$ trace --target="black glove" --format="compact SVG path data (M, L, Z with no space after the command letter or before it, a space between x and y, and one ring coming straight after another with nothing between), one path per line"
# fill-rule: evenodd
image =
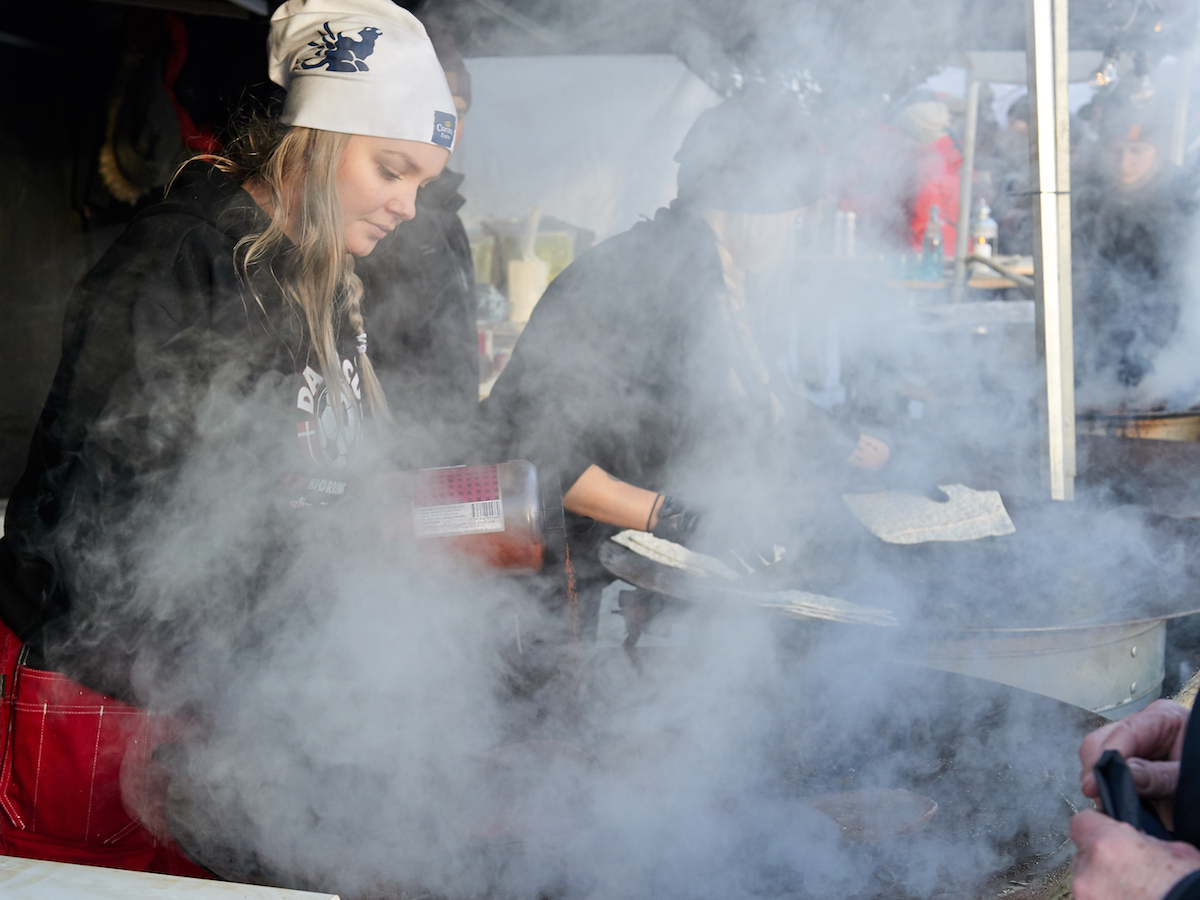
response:
M654 536L677 543L718 559L731 567L739 574L749 574L781 561L783 556L783 548L772 545L767 547L749 546L733 541L709 538L699 546L695 546L695 534L701 522L701 515L668 495L663 495L656 525L650 530Z
M686 507L673 497L664 494L659 508L657 522L650 532L656 537L686 546L694 534L700 521L700 514Z

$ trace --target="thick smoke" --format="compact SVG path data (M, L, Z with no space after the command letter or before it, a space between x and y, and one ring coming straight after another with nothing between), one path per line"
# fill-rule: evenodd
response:
M1200 304L1197 294L1196 244L1200 237L1190 222L1181 249L1183 258L1180 262L1182 284L1177 313L1173 318L1175 327L1161 349L1154 347L1151 370L1136 388L1121 390L1110 387L1106 400L1110 405L1114 401L1131 409L1162 408L1174 411L1190 409L1200 403L1200 373L1196 364L1197 354L1200 349Z
M387 498L282 518L258 514L264 486L229 482L221 448L246 438L239 413L216 401L205 413L206 440L158 505L129 516L148 552L129 578L137 587L122 605L99 608L86 633L101 647L168 622L170 639L129 645L136 698L191 724L191 739L158 751L173 773L165 824L198 858L230 878L338 891L344 896L720 896L742 891L765 897L924 896L937 888L978 887L982 876L1059 852L1072 803L1079 806L1072 753L1084 721L1058 705L879 661L907 640L885 631L787 623L748 606L702 605L685 613L689 644L656 651L550 644L553 626L518 586L373 536L395 508ZM843 839L837 824L807 803L811 798L874 788L911 790L940 804L924 832L863 842ZM196 527L201 516L223 520L222 529ZM280 554L262 571L265 542Z
M710 431L681 436L678 490L711 511L712 539L787 545L785 573L746 583L758 591L797 586L897 612L900 629L794 621L730 598L685 605L686 643L626 651L562 639L562 622L539 602L554 580L506 580L392 535L406 509L385 475L390 457L435 456L436 438L414 428L362 465L368 474L342 502L327 509L281 509L271 500L284 473L263 461L286 457L260 425L276 417L271 384L245 397L237 372L223 373L204 397L160 391L158 413L193 423L200 440L144 502L105 512L79 505L58 541L81 561L70 576L96 599L48 647L48 662L189 723L193 736L158 754L174 774L164 822L196 858L230 878L329 890L356 897L902 897L992 891L1066 861L1066 819L1080 803L1073 752L1091 719L1052 700L903 665L938 629L1098 624L1186 608L1186 527L1167 535L1139 511L1041 507L1037 370L1031 304L1000 302L945 308L883 285L900 277L897 247L864 247L855 259L829 262L834 210L809 207L795 249L806 256L749 283L750 317L762 359L798 398L785 431L723 406L729 376L705 352L726 321L699 323L687 395L663 400L634 382L611 394L601 417L643 428L642 414L674 423L708 403ZM880 545L846 512L840 494L891 489L926 494L947 483L1002 490L1019 529L1014 537L912 548ZM811 804L815 797L867 789L910 790L939 804L925 830L860 842ZM864 83L862 73L825 84L838 109L813 123L830 129L830 158L876 125L906 84ZM859 430L883 437L894 451L889 467L872 475L841 464ZM1154 374L1179 387L1196 374L1186 351L1167 349ZM790 20L765 43L821 47L819 26ZM582 380L612 360L584 356L573 361ZM625 346L630 361L656 355L660 345ZM838 56L832 39L814 60ZM912 36L891 17L879 26ZM838 164L820 175L836 184Z
M1197 324L1196 274L1192 251L1198 236L1195 227L1197 191L1194 150L1187 150L1195 114L1192 83L1181 82L1182 67L1178 59L1168 58L1142 78L1130 70L1117 84L1104 90L1072 120L1072 203L1078 399L1081 409L1100 412L1179 411L1194 406L1200 398L1196 368L1191 364L1200 336ZM1157 171L1130 187L1119 183L1121 143L1132 136L1156 147ZM1180 98L1191 107L1181 136L1185 149L1182 167L1174 163L1172 146Z

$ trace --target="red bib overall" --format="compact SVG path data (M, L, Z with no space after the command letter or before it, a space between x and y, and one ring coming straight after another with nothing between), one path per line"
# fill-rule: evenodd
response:
M64 676L23 666L23 645L12 631L0 624L0 854L62 862L207 878L212 875L188 859L167 834L163 804L168 779L166 769L149 758L155 746L178 736L178 723L90 690Z

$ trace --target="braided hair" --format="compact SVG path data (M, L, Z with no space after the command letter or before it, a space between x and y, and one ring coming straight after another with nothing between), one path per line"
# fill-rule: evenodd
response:
M394 424L384 393L367 353L365 327L361 304L363 284L354 270L354 258L345 248L344 223L336 186L337 167L351 135L297 126L284 126L275 117L251 116L239 128L225 157L207 157L244 184L250 181L268 191L270 202L270 224L264 231L244 237L237 245L241 274L256 302L262 303L249 276L252 265L264 261L287 302L302 314L324 379L332 395L341 401L348 386L339 366L336 345L337 319L343 315L356 336L358 367L369 410L381 429ZM275 266L289 240L287 229L291 222L299 223L288 266ZM332 404L339 421L344 414L342 402Z

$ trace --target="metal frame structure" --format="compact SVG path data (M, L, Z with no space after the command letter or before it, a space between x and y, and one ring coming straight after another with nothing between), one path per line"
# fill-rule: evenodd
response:
M974 77L973 65L968 64L967 73L966 117L960 182L957 236L955 251L955 274L953 288L953 301L962 302L968 275L968 261L970 234L972 219L972 194L977 136L980 81Z
M1070 203L1067 10L1068 0L1027 0L1027 59L1031 117L1030 128L1034 230L1035 301L1039 359L1044 360L1046 376L1044 407L1046 430L1043 445L1043 471L1053 500L1073 500L1076 464L1071 255Z

